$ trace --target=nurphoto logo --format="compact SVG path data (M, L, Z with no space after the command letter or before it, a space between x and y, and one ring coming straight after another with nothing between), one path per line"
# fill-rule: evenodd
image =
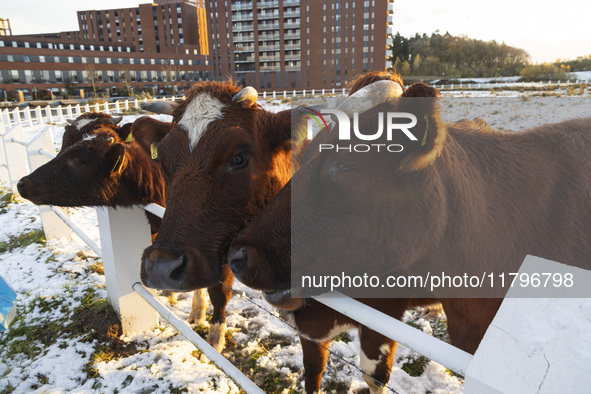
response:
M323 108L318 111L306 107L310 117L307 122L307 137L309 140L313 139L315 134L314 129L315 124L319 125L321 130L323 129L328 130L328 123L323 115L333 115L339 121L331 123L337 125L338 129L338 141L351 141L353 138L361 141L371 141L384 140L384 132L386 141L391 142L395 133L401 132L411 141L418 141L417 137L409 130L417 125L417 119L415 115L405 112L378 112L375 121L369 123L374 127L364 127L364 131L360 130L360 122L358 113L353 113L352 120L348 114L341 110L333 108ZM373 151L379 152L384 151L396 153L404 150L403 146L398 143L370 143L348 144L327 144L319 144L319 151L343 151L363 153ZM368 122L363 123L367 126Z

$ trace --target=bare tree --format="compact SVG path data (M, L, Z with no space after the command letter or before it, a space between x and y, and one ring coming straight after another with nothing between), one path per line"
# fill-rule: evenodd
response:
M95 98L97 97L97 92L99 89L102 82L102 72L96 70L95 64L93 63L87 63L85 67L85 70L87 74L87 76L91 84L93 93Z
M121 80L125 83L125 87L127 95L127 96L131 96L131 89L129 85L130 73L131 72L127 69L120 71L120 80Z
M164 63L162 66L163 75L163 79L166 83L166 81L170 81L171 85L171 96L174 96L176 91L176 75L179 70L180 72L180 67L177 66L164 61Z

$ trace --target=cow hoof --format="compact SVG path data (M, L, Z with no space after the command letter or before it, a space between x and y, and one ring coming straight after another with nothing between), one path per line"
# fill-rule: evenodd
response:
M217 351L221 353L225 345L225 341L226 323L216 323L211 325L207 339L207 342Z

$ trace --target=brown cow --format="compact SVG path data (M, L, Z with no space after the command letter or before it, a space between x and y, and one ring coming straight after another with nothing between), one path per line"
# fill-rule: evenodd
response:
M297 327L327 347L334 333L358 324L312 300L292 297L291 271L292 259L291 240L292 225L305 226L313 212L339 212L314 222L306 239L297 239L298 245L319 253L311 257L311 264L338 266L352 254L359 261L371 265L367 257L375 253L375 244L358 244L359 227L346 225L352 221L362 226L364 239L379 239L378 231L389 236L388 256L391 262L391 273L412 275L430 260L437 261L439 268L470 271L475 266L490 271L501 264L500 270L516 273L527 253L574 265L589 265L588 257L591 253L591 212L588 201L591 190L591 159L588 148L591 144L591 119L578 119L516 133L495 132L480 121L446 124L441 121L437 104L424 107L427 123L418 115L418 129L425 130L424 144L412 145L401 154L380 163L383 167L371 170L383 176L362 176L364 183L355 183L355 188L341 188L337 199L328 189L317 195L310 185L314 176L326 176L341 187L352 171L362 174L363 164L344 154L318 154L318 143L336 143L336 132L327 133L314 140L305 156L302 168L259 215L234 240L228 254L230 267L237 278L248 286L265 291L265 298L273 305L289 311ZM502 301L498 298L480 299L471 298L399 299L365 299L360 301L399 319L406 308L438 301L442 303L448 318L448 329L452 344L473 354ZM361 326L361 367L383 385L388 381L396 343ZM314 342L302 338L307 393L318 390L328 351ZM360 210L359 190L376 190L378 178L382 189L378 197L388 194L389 198L374 198ZM405 96L436 96L435 90L425 85L408 88ZM373 392L384 390L371 379L365 379ZM390 112L405 112L404 98ZM338 206L344 202L351 203L345 213ZM314 171L319 168L329 172Z
M174 110L174 127L158 146L160 162L167 182L167 208L161 227L154 244L145 250L142 266L142 281L149 287L181 291L207 287L220 289L224 296L214 301L226 304L232 292L220 283L231 285L233 278L226 264L226 253L231 240L242 229L291 177L291 110L274 114L266 111L256 104L257 94L253 87L241 89L230 83L204 82L193 85L185 100L177 106L167 102L156 102L154 111L170 113ZM225 310L214 311L208 340L218 350L223 349L225 326Z
M165 205L164 183L158 163L153 160L154 145L169 132L172 124L147 117L141 117L129 124L120 127L114 126L121 121L121 117L113 118L105 113L85 113L66 126L62 141L62 148L57 157L21 179L18 184L19 193L24 197L39 205L74 206L100 206L123 207L153 203ZM194 293L192 309L188 321L197 324L204 320L206 305L203 301L204 293L200 291ZM157 233L161 219L151 213L147 213L153 236Z

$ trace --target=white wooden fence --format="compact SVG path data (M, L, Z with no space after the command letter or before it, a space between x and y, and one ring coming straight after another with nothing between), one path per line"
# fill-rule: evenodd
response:
M262 393L260 389L234 366L191 329L187 323L176 316L140 283L140 261L143 250L152 242L145 214L145 210L160 216L164 214L164 208L154 204L143 207L124 209L98 208L97 213L101 244L100 248L69 220L67 211L53 207L39 207L46 238L70 237L73 232L82 238L103 260L108 299L120 316L124 333L135 332L152 329L158 324L158 315L166 320L244 390L249 393ZM354 300L336 293L328 293L314 298L318 301L378 332L397 341L460 374L465 375L473 356ZM9 185L13 193L18 193L16 186L19 179L50 160L56 154L49 126L27 141L23 141L23 120L27 126L29 121L21 119L20 123L11 124L7 127L0 123L0 181Z

